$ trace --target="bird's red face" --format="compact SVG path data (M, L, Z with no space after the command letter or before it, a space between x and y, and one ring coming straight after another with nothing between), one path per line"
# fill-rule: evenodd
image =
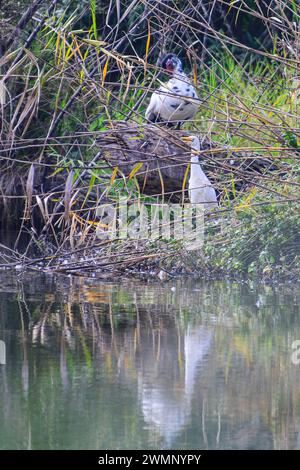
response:
M173 72L174 70L174 66L175 68L174 62L172 58L171 58L167 60L166 65L166 70L169 72Z
M175 71L180 72L182 72L182 66L181 62L178 57L174 54L167 54L164 58L161 63L162 64L162 68L166 70L169 74L173 75Z

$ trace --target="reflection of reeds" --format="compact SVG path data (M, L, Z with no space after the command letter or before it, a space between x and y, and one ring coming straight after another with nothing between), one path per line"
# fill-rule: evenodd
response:
M260 431L268 444L280 448L295 446L299 423L298 406L299 376L289 357L290 342L300 333L298 320L300 300L298 292L291 288L241 285L237 283L212 283L176 282L172 291L169 285L126 282L122 284L100 284L92 280L60 278L49 281L33 273L25 284L7 276L0 286L1 329L8 330L15 320L12 311L7 311L7 298L13 296L14 311L18 308L17 324L21 335L20 353L22 358L22 388L29 401L36 386L50 401L49 415L55 414L51 394L67 392L71 397L76 383L82 396L100 373L103 378L101 394L106 386L114 387L119 383L125 383L133 397L139 389L139 405L159 443L163 432L171 438L169 429L151 421L149 412L157 402L151 401L148 394L152 391L161 401L165 395L176 410L182 409L182 425L189 435L190 409L201 424L203 445L208 448L234 445L242 447L248 445L249 435L258 440ZM213 342L196 372L191 390L185 380L187 372L186 349L187 333L200 327L213 332ZM6 378L6 396L14 393L9 374ZM226 442L229 428L231 440ZM72 401L69 406L80 406ZM101 408L110 406L102 403ZM7 343L9 351L11 339Z

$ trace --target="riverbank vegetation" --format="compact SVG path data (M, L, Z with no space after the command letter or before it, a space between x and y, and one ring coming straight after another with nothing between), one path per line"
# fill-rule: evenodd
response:
M206 1L187 0L161 1L143 0L107 2L65 0L20 2L18 11L10 0L1 10L0 67L0 107L1 111L0 148L0 229L8 239L0 248L0 267L34 268L105 277L123 273L142 272L156 274L162 271L168 276L183 273L202 275L253 275L299 278L300 218L299 137L299 2L278 0L258 2L251 0L228 0ZM145 240L142 236L141 227L135 228L134 237L108 237L109 225L102 220L103 208L116 205L121 198L146 206L187 202L187 178L190 153L179 137L188 133L202 136L201 162L218 193L219 210L205 218L205 243L201 249L192 252L183 242L165 238ZM181 57L199 95L199 111L193 121L184 124L184 132L145 123L144 113L152 91L166 78L160 66L161 55L172 51Z

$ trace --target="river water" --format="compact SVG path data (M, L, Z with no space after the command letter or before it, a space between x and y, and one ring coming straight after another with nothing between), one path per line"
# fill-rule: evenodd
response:
M289 284L280 287L238 282L207 282L188 280L161 282L123 281L115 284L75 277L58 277L33 273L22 277L5 272L0 275L0 340L6 351L6 364L0 365L0 449L271 449L300 448L300 367L293 358L293 342L300 339L300 294L298 288Z

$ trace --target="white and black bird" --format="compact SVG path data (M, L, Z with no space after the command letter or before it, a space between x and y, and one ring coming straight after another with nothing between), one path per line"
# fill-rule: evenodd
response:
M182 138L182 140L190 145L191 149L190 174L188 189L190 202L194 205L197 204L203 204L205 210L211 210L216 207L218 207L216 192L211 182L202 169L199 160L198 153L201 147L199 138L195 136L187 136Z
M162 68L166 70L172 77L167 83L159 87L152 95L146 111L145 116L148 121L164 123L171 126L177 125L179 129L182 122L193 119L198 109L197 96L196 92L187 75L183 72L181 60L174 54L167 54L162 61Z

